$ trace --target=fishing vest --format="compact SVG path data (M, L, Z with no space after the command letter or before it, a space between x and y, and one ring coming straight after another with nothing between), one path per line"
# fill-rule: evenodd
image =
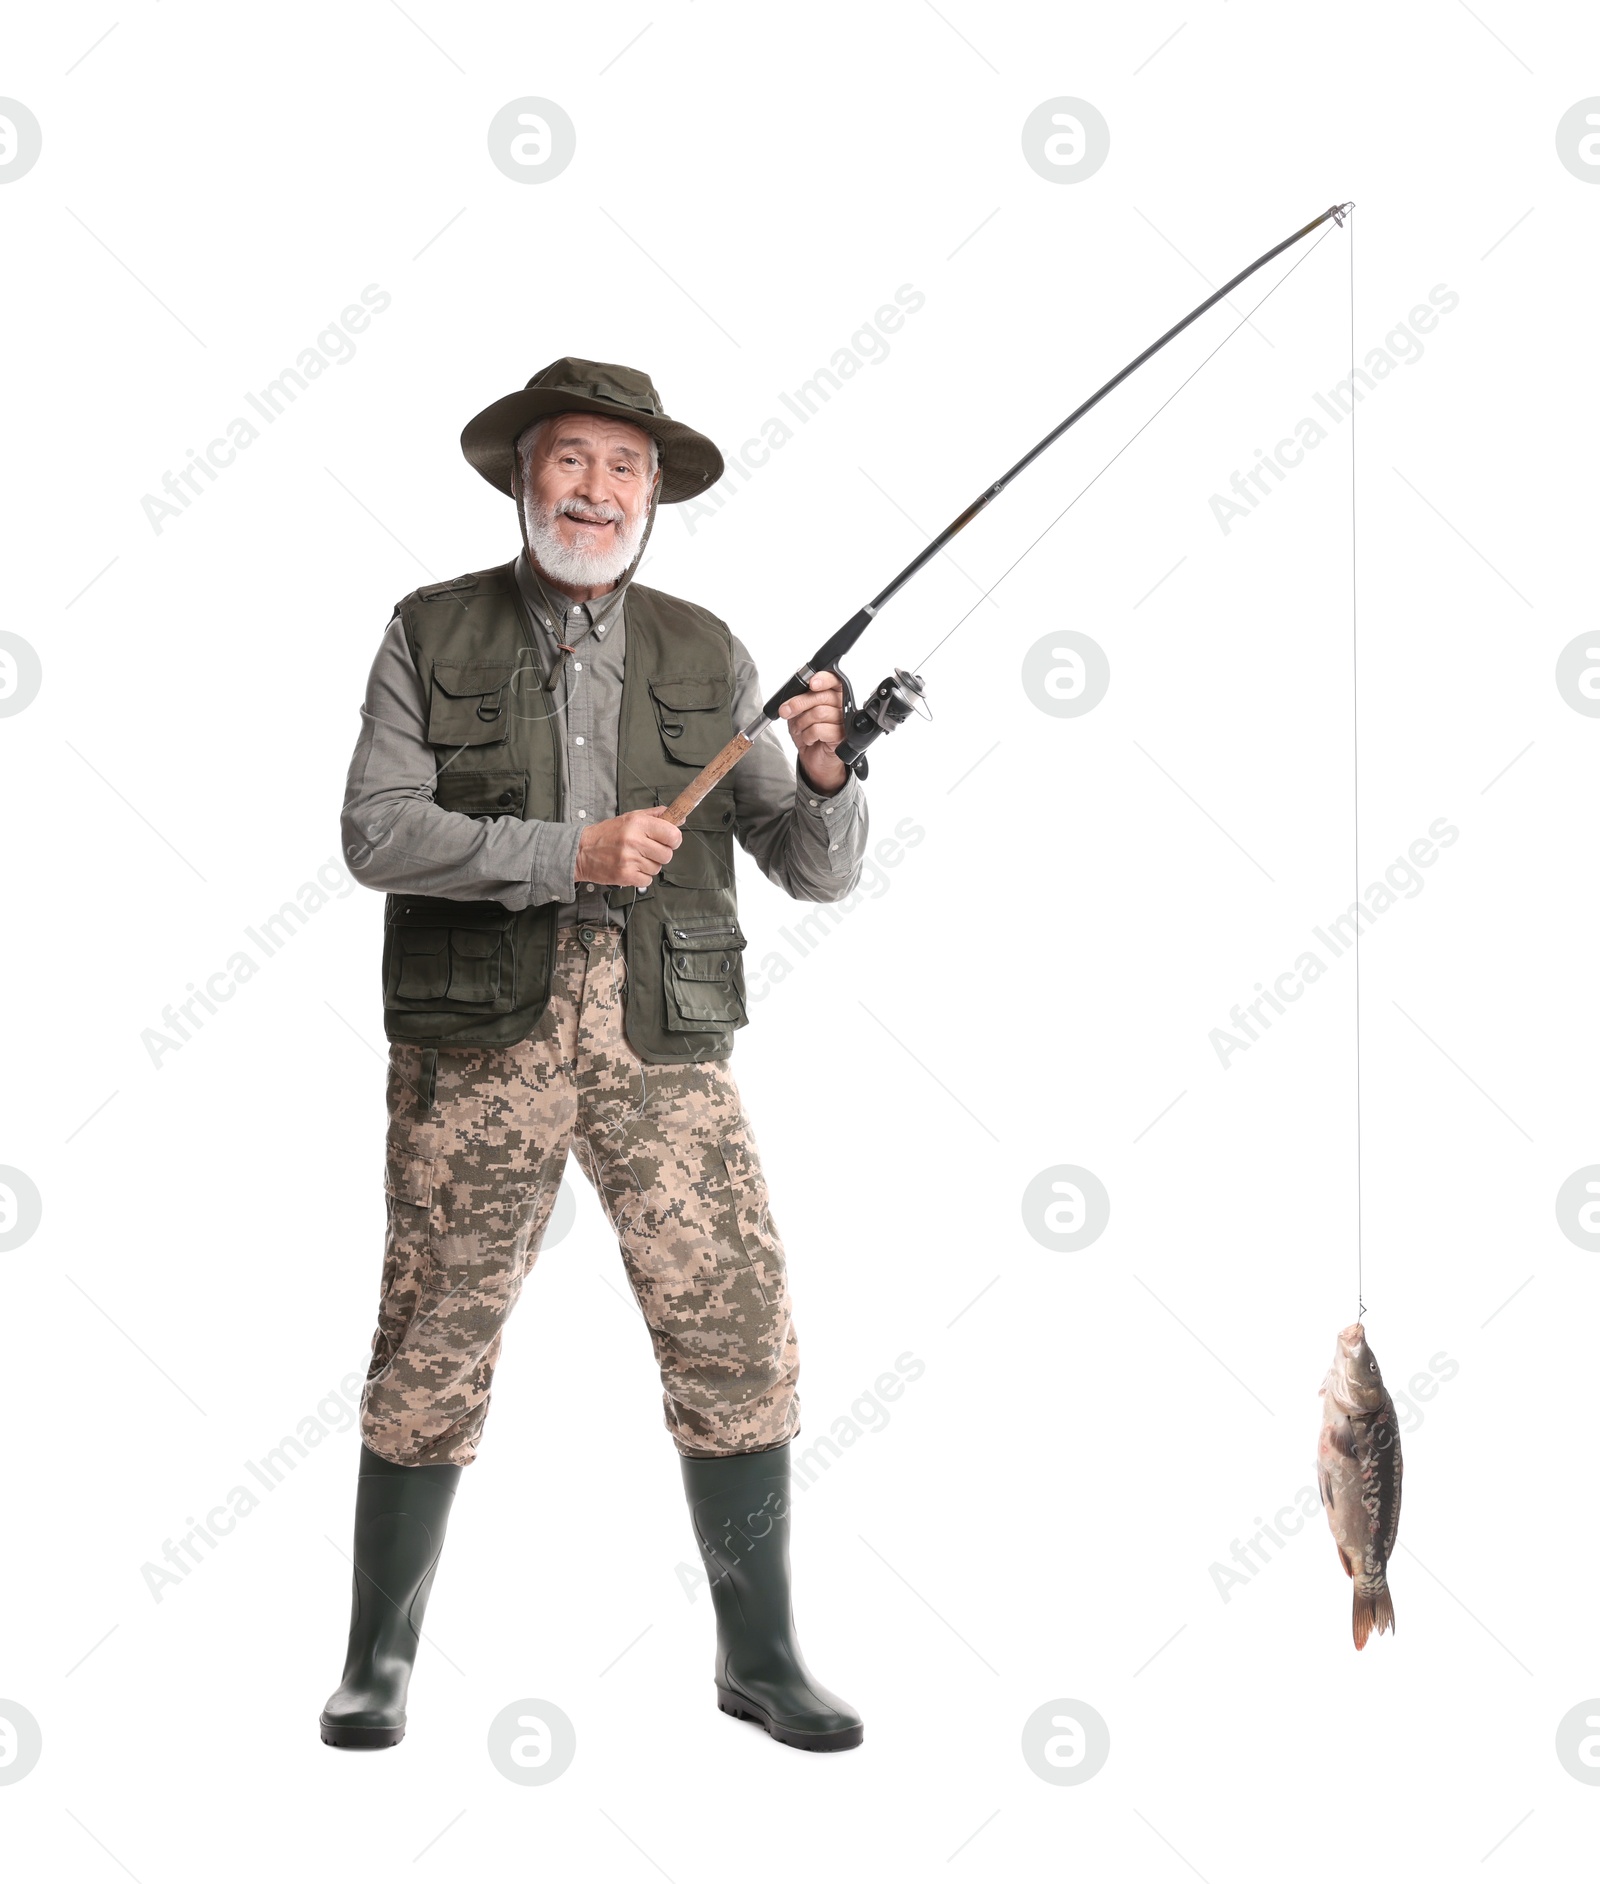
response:
M545 690L535 633L512 563L414 591L396 606L424 692L427 740L435 753L435 804L468 817L563 821L561 752L565 717ZM734 797L726 780L713 789L684 823L682 843L646 891L614 890L618 901L632 897L625 934L625 1036L646 1062L671 1063L725 1059L747 1017L734 876ZM506 1046L529 1036L549 1002L558 904L512 910L501 904L396 893L386 898L383 968L385 1027L390 1041L434 1047ZM633 584L625 596L626 644L618 739L618 813L667 803L731 739L734 677L730 630L689 602Z

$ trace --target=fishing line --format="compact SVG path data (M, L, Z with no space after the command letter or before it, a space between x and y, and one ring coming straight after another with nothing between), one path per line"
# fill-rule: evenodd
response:
M1095 474L1032 542L1022 551L935 644L917 665L918 674L932 657L1049 533L1185 388L1259 310L1334 231L1329 227L1311 246L1201 361L1168 397Z
M1352 858L1357 916L1357 933L1354 948L1354 989L1355 1153L1358 1307L1357 1322L1365 1320L1362 1165L1361 976L1359 918L1361 895L1359 852L1360 830L1359 761L1359 701L1357 581L1356 436L1356 412L1359 396L1355 376L1354 224L1352 208L1348 257L1351 413L1351 483L1350 487L1351 579L1352 764Z

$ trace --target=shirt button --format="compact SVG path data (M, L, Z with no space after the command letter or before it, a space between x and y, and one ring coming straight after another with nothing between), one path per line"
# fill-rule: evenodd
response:
M582 663L574 661L574 672L582 672Z
M811 807L815 808L818 803L818 799L812 798L807 801Z
M834 842L829 845L830 852L835 851L839 848L838 842Z
M578 746L582 746L586 743L582 736L575 736L575 744Z
M576 815L581 819L586 817L587 813L583 810L579 810Z

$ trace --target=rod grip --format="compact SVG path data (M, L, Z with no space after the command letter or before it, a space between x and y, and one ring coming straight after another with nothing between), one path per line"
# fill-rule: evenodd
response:
M737 733L711 761L695 776L660 814L664 820L681 829L691 813L752 747L754 742L741 733Z

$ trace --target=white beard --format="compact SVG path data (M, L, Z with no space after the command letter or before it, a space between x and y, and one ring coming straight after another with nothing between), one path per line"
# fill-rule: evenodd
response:
M539 506L530 498L525 501L524 511L529 547L540 570L555 581L575 587L599 587L614 583L635 559L649 514L648 505L639 512L630 528L623 521L623 513L616 506L594 506L594 510L611 517L618 527L610 544L569 546L560 536L556 520L569 507L584 510L592 508L564 499L551 506Z

